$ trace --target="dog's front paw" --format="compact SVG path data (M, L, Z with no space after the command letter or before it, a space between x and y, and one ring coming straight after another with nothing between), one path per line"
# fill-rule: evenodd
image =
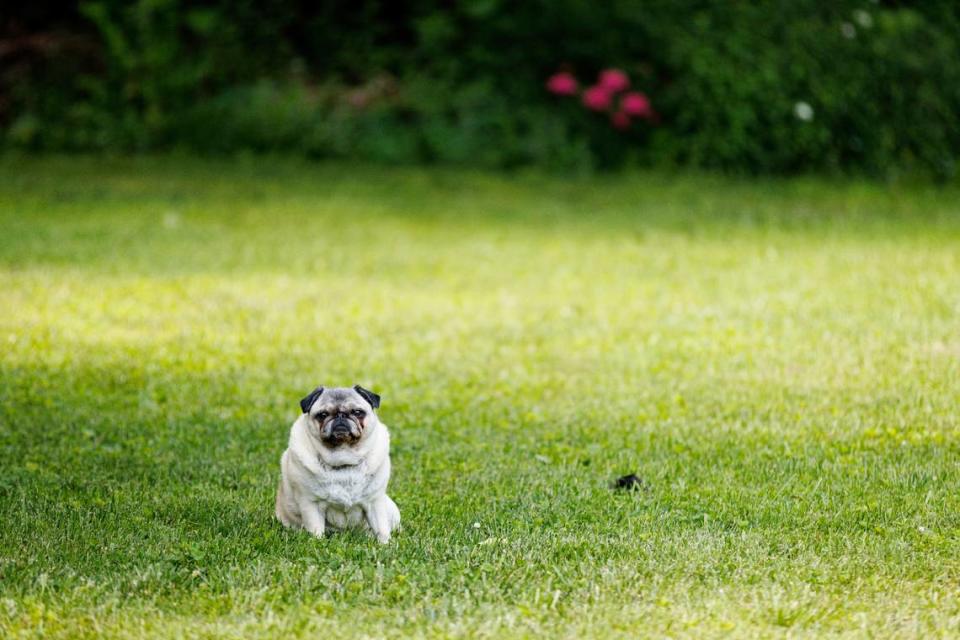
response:
M301 524L302 528L312 535L318 538L322 538L325 530L325 514L317 503L307 500L303 500L299 505L299 509L302 519Z
M387 496L383 493L367 510L367 516L369 527L377 539L381 544L385 544L389 542L391 537L391 532L398 527L400 515L395 503Z
M401 518L399 510L395 503L387 496L388 503L387 506L387 513L390 531L399 531L401 528Z

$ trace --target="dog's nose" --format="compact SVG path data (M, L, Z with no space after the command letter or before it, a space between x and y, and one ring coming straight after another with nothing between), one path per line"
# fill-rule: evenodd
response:
M344 432L349 433L351 429L349 422L343 418L337 418L331 427L331 433L335 434Z

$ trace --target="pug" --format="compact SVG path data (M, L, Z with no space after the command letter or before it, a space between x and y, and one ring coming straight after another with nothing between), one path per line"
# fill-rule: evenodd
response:
M276 498L275 515L284 526L305 529L316 537L322 537L326 529L337 530L356 528L368 530L382 543L389 542L392 532L400 526L399 508L385 492L391 471L388 429L378 418L375 410L380 406L380 395L356 385L352 388L317 388L300 401L302 415L292 424L288 447L281 457L281 477Z

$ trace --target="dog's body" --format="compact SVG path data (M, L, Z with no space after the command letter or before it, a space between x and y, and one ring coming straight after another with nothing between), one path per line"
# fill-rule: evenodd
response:
M389 433L387 427L379 421L374 410L379 404L379 396L360 387L329 389L319 388L301 401L302 414L292 425L288 447L281 457L281 477L276 500L276 517L286 526L303 528L320 538L326 529L367 528L383 543L388 542L392 531L399 527L400 515L397 506L385 493L391 470L389 452Z

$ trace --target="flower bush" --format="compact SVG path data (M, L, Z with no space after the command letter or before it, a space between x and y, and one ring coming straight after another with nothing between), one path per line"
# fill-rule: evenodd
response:
M564 71L558 72L548 78L546 82L547 90L557 96L564 97L580 96L581 102L585 108L591 111L607 115L610 125L615 129L622 131L630 129L635 118L653 123L655 116L649 98L642 92L626 90L630 88L630 80L627 74L619 69L609 68L600 72L596 83L579 92L580 83L571 73Z

